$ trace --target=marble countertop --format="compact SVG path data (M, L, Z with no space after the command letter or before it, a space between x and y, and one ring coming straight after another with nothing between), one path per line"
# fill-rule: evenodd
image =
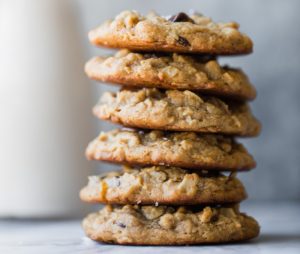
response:
M165 254L170 253L174 254L197 253L211 254L218 253L253 253L257 254L264 253L268 253L272 254L281 253L297 254L300 253L300 203L250 203L245 202L240 209L257 218L261 225L261 236L247 243L209 246L160 247L149 247L119 246L100 244L94 242L85 237L80 226L80 220L0 220L0 253L10 254L23 253L21 254L50 253L82 253L87 254L102 253L106 254L111 253L115 254L122 253L138 254L147 253L161 253Z

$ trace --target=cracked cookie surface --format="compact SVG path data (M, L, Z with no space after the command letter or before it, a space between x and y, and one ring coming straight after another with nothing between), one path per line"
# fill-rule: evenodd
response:
M106 82L121 84L132 87L149 87L156 88L173 89L197 91L204 93L231 97L242 100L250 100L255 98L256 94L255 88L251 84L246 76L241 70L230 68L226 66L220 66L216 59L205 56L198 56L184 55L175 53L169 54L156 54L152 53L146 54L131 52L127 50L121 50L113 56L107 57L95 57L88 61L85 67L85 71L90 78Z
M214 23L211 19L200 14L194 14L189 16L185 19L173 19L160 16L152 12L145 16L135 11L123 11L112 20L107 21L89 33L89 38L92 44L102 46L117 48L126 48L134 50L147 51L159 51L178 52L195 53L218 54L243 54L251 52L253 45L251 39L247 36L239 31L239 26L236 22L224 23Z
M83 221L83 228L88 237L94 240L110 243L137 245L176 245L197 244L233 242L247 240L256 237L259 233L259 224L251 217L239 212L238 206L220 207L180 207L158 206L136 206L128 205L121 207L113 207L109 205L98 212L88 215Z
M146 129L156 129L176 131L192 131L206 133L219 133L243 136L255 136L259 134L260 130L260 124L257 119L253 116L248 105L244 103L232 102L225 102L215 97L201 96L187 90L185 91L171 90L161 91L157 89L143 88L144 89L132 90L124 89L116 93L108 92L103 94L98 104L94 108L94 114L104 120L108 120L125 126Z
M144 131L120 129L107 132L103 132L93 141L89 145L86 150L86 155L88 159L100 160L118 163L138 165L158 165L171 166L195 169L228 170L244 170L254 168L256 163L253 158L242 145L236 142L233 138L212 134L201 134L193 132L175 132L151 131Z
M123 171L110 172L99 176L93 176L89 177L88 185L81 190L80 196L83 201L90 202L112 204L156 204L173 205L210 204L237 203L245 199L247 195L243 185L236 177L231 175L227 176L219 173L212 174L207 171L202 171L194 172L174 167L153 166L139 169L125 166Z

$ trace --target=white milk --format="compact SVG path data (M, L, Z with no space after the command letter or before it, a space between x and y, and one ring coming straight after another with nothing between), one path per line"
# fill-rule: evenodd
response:
M91 130L91 108L90 87L83 71L84 61L81 48L82 36L77 30L77 19L69 2L60 0L1 0L0 5L0 216L33 217L50 217L73 216L82 213L82 208L86 206L79 201L78 191L87 181L86 177L92 164L87 162L84 156L85 147L92 137Z

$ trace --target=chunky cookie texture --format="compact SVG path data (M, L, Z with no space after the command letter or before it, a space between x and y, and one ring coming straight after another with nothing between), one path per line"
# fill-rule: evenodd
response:
M252 157L242 145L236 142L232 138L219 135L205 134L197 134L193 132L171 132L155 131L119 130L108 131L110 132L103 132L93 141L89 145L86 151L86 155L88 159L100 160L126 164L143 165L161 165L197 169L226 170L241 170L250 169L255 166L255 162Z
M221 207L203 207L193 208L183 207L153 206L137 206L128 205L121 207L117 207L107 206L99 212L88 215L83 222L83 227L87 235L93 240L111 243L139 245L175 245L198 244L213 243L232 242L246 240L256 237L259 232L259 225L253 218L239 212L237 206Z
M196 14L179 18L175 17L166 18L153 13L144 16L135 11L124 11L117 16L112 20L107 21L89 33L89 38L92 43L99 46L103 46L115 48L126 48L134 50L147 51L160 51L175 52L196 53L219 54L241 54L250 53L253 47L252 42L249 37L243 34L238 30L239 25L233 22L229 23L214 23L211 19L200 14Z
M215 97L207 97L198 95L188 90L184 91L173 90L161 91L157 89L144 88L137 90L129 90L125 89L116 93L106 92L102 97L98 104L94 108L94 114L104 120L109 120L130 127L135 127L145 129L157 129L179 131L191 131L207 133L216 133L233 134L243 136L255 136L259 134L260 130L260 123L253 116L247 104L243 103L225 102Z
M174 167L155 166L138 169L124 166L124 170L119 172L112 172L99 176L90 176L88 185L81 190L80 196L83 201L92 202L98 202L110 204L167 204L172 205L189 204L236 203L241 201L246 198L246 192L241 182L234 176L227 176L217 173L213 174L206 171L202 171L194 172Z
M147 53L149 54L135 53L125 50L121 50L113 56L107 57L96 57L87 62L85 69L88 76L93 79L112 83L121 84L132 87L145 87L173 89L198 91L204 93L213 94L230 97L237 99L244 100L254 99L256 95L255 89L250 83L246 75L241 70L230 68L226 66L220 66L214 58L206 56L198 56L184 55L175 53L169 54Z

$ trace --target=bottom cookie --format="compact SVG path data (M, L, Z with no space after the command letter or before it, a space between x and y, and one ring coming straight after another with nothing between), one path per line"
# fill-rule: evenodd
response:
M88 215L83 221L83 227L88 237L94 240L109 243L133 245L187 245L234 242L248 240L255 237L259 234L259 225L253 218L239 212L238 206L220 207L189 207L149 206L127 205L120 207L115 207L108 205L98 212Z

